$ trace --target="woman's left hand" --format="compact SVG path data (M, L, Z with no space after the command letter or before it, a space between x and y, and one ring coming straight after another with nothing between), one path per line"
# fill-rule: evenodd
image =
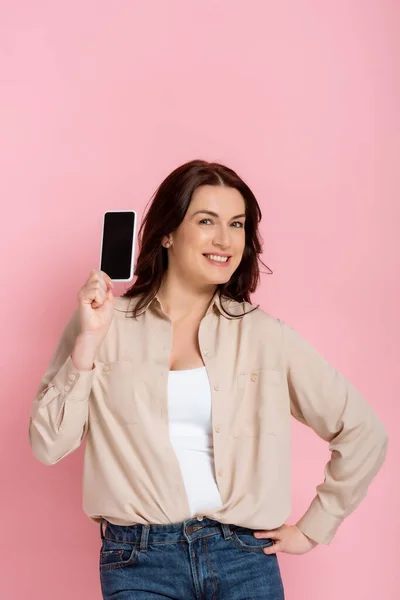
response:
M257 530L253 533L257 539L270 538L274 540L275 544L264 549L264 554L274 554L278 552L283 552L291 554L303 554L313 549L318 543L304 535L297 526L284 524L280 527L270 530Z

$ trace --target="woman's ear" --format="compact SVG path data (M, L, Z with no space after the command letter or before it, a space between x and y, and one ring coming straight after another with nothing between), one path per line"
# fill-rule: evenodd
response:
M172 245L172 241L170 236L165 236L162 241L162 245L166 248L168 248Z

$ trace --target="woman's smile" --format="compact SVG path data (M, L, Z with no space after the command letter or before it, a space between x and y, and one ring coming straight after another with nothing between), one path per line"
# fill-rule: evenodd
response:
M230 265L230 263L231 255L217 253L214 253L210 254L203 254L203 255L209 263L219 267L226 267Z

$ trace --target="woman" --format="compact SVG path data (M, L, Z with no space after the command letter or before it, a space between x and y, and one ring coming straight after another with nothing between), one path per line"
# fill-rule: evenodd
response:
M285 597L276 552L302 554L331 541L343 519L357 507L386 457L387 430L357 390L290 326L249 303L258 283L261 246L258 230L261 212L253 192L235 172L220 164L196 160L180 166L161 183L139 231L140 248L134 285L121 297L113 298L113 283L103 271L93 270L78 295L78 305L65 328L33 402L29 433L34 456L44 464L54 464L77 448L86 437L84 473L84 512L101 527L100 578L103 599L136 600L151 598L242 600L280 600ZM325 478L305 514L294 526L284 523L290 515L290 416L309 426L328 443L332 454L325 471Z

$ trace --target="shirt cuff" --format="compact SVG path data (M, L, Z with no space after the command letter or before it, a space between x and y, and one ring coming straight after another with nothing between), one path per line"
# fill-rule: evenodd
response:
M96 368L95 363L90 371L81 371L75 368L70 354L64 363L52 380L36 399L35 405L38 407L44 407L56 397L61 394L65 399L76 401L86 401L90 393L91 388Z
M326 512L321 506L319 498L315 497L307 511L296 524L296 525L305 535L318 543L328 545L332 540L336 532L343 520L343 518L333 516Z

